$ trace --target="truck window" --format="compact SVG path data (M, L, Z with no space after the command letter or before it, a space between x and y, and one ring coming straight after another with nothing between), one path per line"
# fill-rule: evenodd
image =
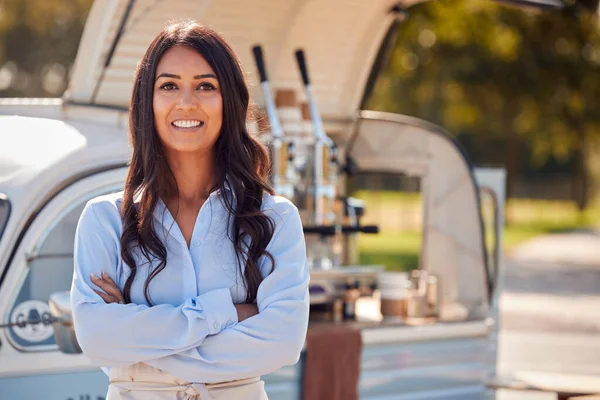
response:
M2 237L2 235L5 228L7 224L9 215L10 213L10 204L7 197L4 194L0 193L0 240Z
M73 271L73 245L76 226L82 211L88 198L74 200L72 209L62 216L60 220L51 226L46 234L42 236L38 244L39 252L27 261L28 272L23 281L14 304L10 311L11 322L38 320L41 322L33 325L29 324L22 327L17 326L9 329L12 344L17 348L24 351L42 351L56 349L52 326L44 322L50 316L48 302L50 295L56 292L70 290Z

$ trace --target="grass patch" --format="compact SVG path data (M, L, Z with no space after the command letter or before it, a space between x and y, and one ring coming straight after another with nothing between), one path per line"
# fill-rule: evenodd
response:
M362 235L359 239L359 260L362 265L385 265L387 270L392 270L407 271L418 267L420 248L421 250L422 237L420 232L382 232L376 235Z
M573 201L547 200L517 199L509 199L506 205L505 213L508 226L525 226L539 227L552 230L575 229L575 228L599 226L600 220L600 199L594 202L585 210L580 212Z
M359 258L360 265L383 265L389 271L409 271L418 268L419 256L416 248L414 253L379 252L375 253L373 252L361 251Z
M367 202L367 213L364 218L370 223L378 224L382 229L378 235L361 235L359 239L360 263L364 265L374 264L385 265L387 270L408 270L418 267L422 238L416 218L411 218L411 213L416 215L422 213L420 194L393 192L370 192L362 191L353 194ZM510 199L507 204L505 214L507 222L503 237L503 250L506 254L519 245L539 235L565 232L580 228L600 227L600 201L596 201L587 211L579 212L573 202L519 199ZM494 236L490 234L491 224L486 224L486 240L489 245ZM484 204L483 216L486 221L491 216L490 209ZM416 222L406 224L407 220Z

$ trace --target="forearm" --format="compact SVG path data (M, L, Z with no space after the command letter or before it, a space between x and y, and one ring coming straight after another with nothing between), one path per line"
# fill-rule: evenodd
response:
M197 347L209 335L218 333L226 327L229 321L236 324L237 316L229 288L212 290L189 300L179 306L164 304L151 307L145 305L106 303L96 290L101 288L92 281L92 275L98 278L105 272L110 282L118 282L118 268L120 264L119 234L111 223L119 224L118 218L107 210L100 219L95 213L93 203L88 203L81 215L75 236L74 251L74 272L71 290L71 302L77 339L85 354L96 364L102 366L120 366L162 357ZM111 210L110 205L103 204Z
M213 336L207 337L199 347L158 359L152 364L160 369L186 380L210 383L260 376L273 372L287 365L291 365L297 362L304 345L308 323L308 295L306 301L282 304L280 308L273 308L264 313L248 319Z
M75 288L72 293L74 322L78 341L84 352L95 363L102 366L120 366L158 358L195 348L201 344L207 336L217 334L229 325L238 322L229 289L220 289L209 292L190 300L178 307L167 305L148 306L131 304L124 305L115 303L109 304L87 300L77 301L78 293Z
M284 366L297 362L305 340L308 325L309 303L308 287L310 276L306 259L305 243L299 213L292 204L284 200L278 204L280 217L277 229L267 249L271 254L275 262L273 272L269 259L265 256L260 264L264 278L259 287L257 295L258 314L214 336L209 337L199 346L181 353L156 360L156 366L176 376L193 381L217 382L263 375L273 372Z

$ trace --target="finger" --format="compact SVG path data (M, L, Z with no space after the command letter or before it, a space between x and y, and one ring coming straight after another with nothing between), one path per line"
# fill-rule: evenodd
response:
M101 278L99 278L92 274L92 281L99 287L107 294L117 299L120 299L121 295L120 291L112 284L106 280Z
M101 275L102 279L110 283L116 287L118 287L117 286L113 279L107 274L103 271L102 270Z
M106 292L117 298L119 301L124 303L124 299L122 294L119 288L112 278L107 274L106 274L103 270L101 274L103 279L106 282L112 287L110 292Z
M110 292L111 287L109 283L101 278L98 277L93 274L91 274L91 279L94 284L102 289L105 293L113 295Z
M95 292L108 304L117 302L117 300L113 297L105 293L95 290L93 291Z

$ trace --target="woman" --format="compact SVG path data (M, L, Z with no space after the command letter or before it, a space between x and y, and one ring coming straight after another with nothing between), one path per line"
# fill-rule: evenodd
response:
M133 152L124 191L89 200L80 218L75 241L75 269L71 296L76 334L83 351L96 364L103 367L111 380L107 399L267 399L261 376L298 361L308 325L308 273L303 233L298 211L292 203L274 195L266 180L269 164L266 150L246 130L249 95L240 64L230 47L216 32L188 21L169 25L155 38L137 68L131 102L129 129Z

